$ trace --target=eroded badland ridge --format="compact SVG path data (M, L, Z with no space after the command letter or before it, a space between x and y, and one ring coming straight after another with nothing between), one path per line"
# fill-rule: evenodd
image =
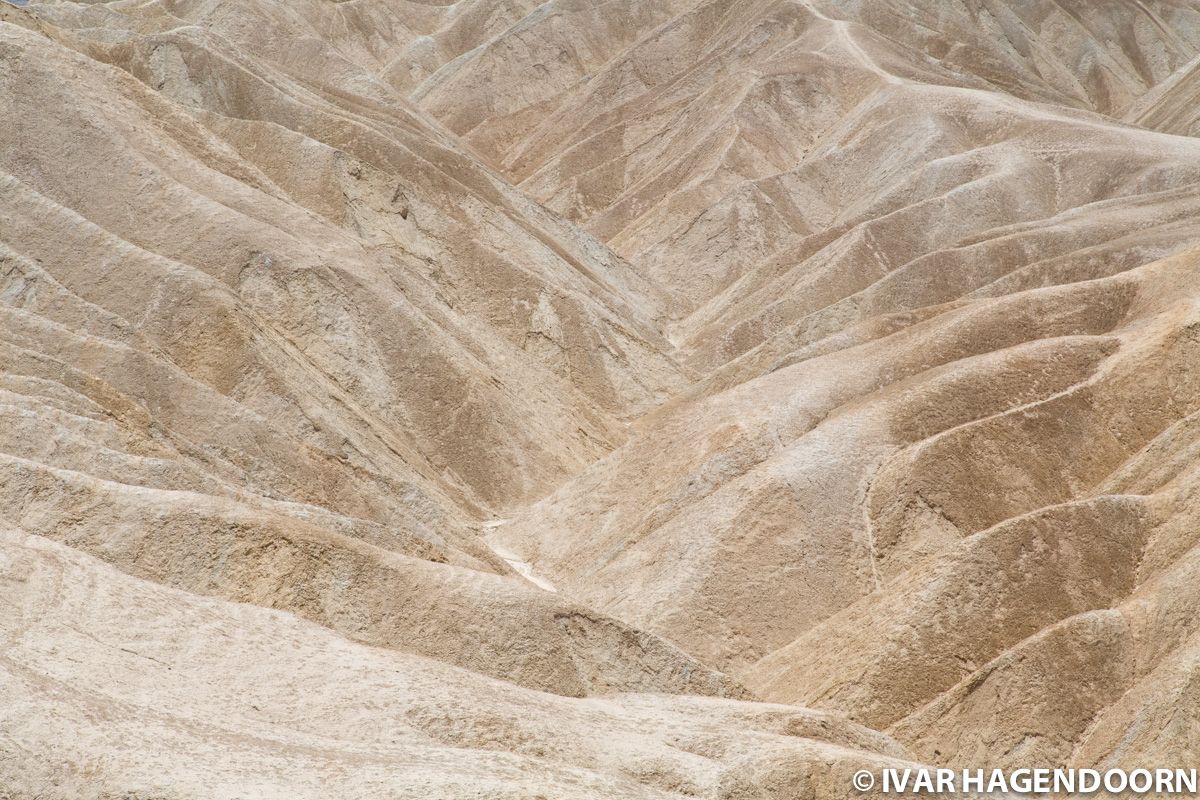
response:
M0 798L772 798L845 798L853 771L882 765L1139 767L1192 765L1200 755L1200 142L1200 7L1196 0L605 0L241 0L56 1L0 11Z

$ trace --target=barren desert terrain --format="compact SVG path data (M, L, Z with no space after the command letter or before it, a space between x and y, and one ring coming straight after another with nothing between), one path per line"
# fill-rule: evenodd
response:
M887 766L1138 768L1200 763L1200 0L35 0L0 4L0 800L842 800L856 771Z

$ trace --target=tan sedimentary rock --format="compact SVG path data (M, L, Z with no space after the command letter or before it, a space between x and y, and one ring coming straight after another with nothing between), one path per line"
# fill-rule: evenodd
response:
M1045 0L664 0L660 2L157 0L135 3L0 3L0 799L20 798L844 798L855 770L894 767L1187 766L1200 754L1196 693L1200 495L1200 148L1195 110L1200 4L1187 0L1070 4Z

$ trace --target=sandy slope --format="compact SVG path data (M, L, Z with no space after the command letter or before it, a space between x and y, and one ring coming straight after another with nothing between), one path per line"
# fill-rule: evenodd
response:
M326 630L265 609L208 600L136 579L45 539L8 531L2 535L4 560L0 586L5 605L0 680L6 701L0 712L5 736L0 779L13 797L444 797L665 798L697 793L744 798L746 787L780 787L773 796L790 798L801 785L831 796L862 765L903 764L904 750L887 737L832 716L787 706L638 694L579 700L531 691L429 660L353 644Z
M0 590L9 612L0 624L0 798L543 797L844 798L854 769L884 764L1182 766L1200 754L1195 695L1200 384L1200 150L1193 113L1200 5L1184 0L1068 4L1042 0L756 0L383 2L168 0L60 2L0 7Z

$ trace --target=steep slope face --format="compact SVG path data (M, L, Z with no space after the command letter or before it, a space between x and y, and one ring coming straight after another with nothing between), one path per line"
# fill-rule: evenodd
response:
M830 244L834 234L868 222L846 206L859 198L813 195L819 185L861 187L848 173L856 162L875 179L912 180L916 165L974 151L968 140L987 130L1009 142L1006 127L962 122L976 114L1012 115L1014 108L1003 95L967 93L939 88L998 89L1013 96L1117 113L1195 56L1200 18L1189 4L1091 4L1070 12L1054 3L763 3L703 2L646 35L638 44L565 92L556 84L574 78L574 64L556 67L552 54L589 28L583 17L552 5L514 27L485 48L519 50L529 67L510 105L520 105L531 85L555 97L529 107L543 121L519 142L490 132L525 126L519 112L500 109L485 53L464 57L442 81L473 100L456 108L498 109L482 120L453 117L435 97L424 102L478 149L493 156L534 196L593 231L674 294L673 316L689 313L704 303L756 302L738 290L735 298L717 297L752 265L777 257L793 263ZM965 214L958 224L977 237L989 229ZM1015 136L1009 145L1030 157L1040 149ZM980 172L947 180L934 197L955 185L976 180ZM937 231L943 244L963 237L968 231ZM1029 169L1050 174L1055 158ZM1035 187L1025 197L1046 198L1054 195ZM913 119L927 114L943 108L947 116ZM535 64L552 73L543 79Z
M296 8L266 4L245 10L208 2L189 9L203 26L192 26L155 4L132 18L104 6L56 5L51 15L71 44L91 57L117 65L187 109L206 112L199 121L269 179L292 202L353 233L368 247L420 271L468 323L486 326L518 348L535 350L533 355L610 414L628 414L656 400L680 383L657 330L646 321L658 313L654 295L639 276L584 234L558 220L491 175L458 147L450 137L343 56L336 39L305 58L278 44L294 36ZM550 339L543 351L529 341L533 334ZM538 330L553 323L552 338ZM329 4L312 4L329 15Z
M952 88L889 89L834 132L801 168L755 183L751 194L768 199L785 224L750 253L744 244L710 259L725 287L676 327L676 336L687 345L692 363L713 369L745 355L759 367L774 365L835 332L865 320L972 297L997 296L1041 286L1102 277L1166 256L1195 241L1194 216L1197 148L1195 142L1122 129L1102 120L1007 102ZM745 240L712 232L729 230L726 216L740 217L740 204L716 207L698 221L688 239L707 234L731 243ZM920 129L920 140L909 140L913 161L879 175L871 164L894 162L894 133ZM804 186L844 187L807 202ZM762 267L748 274L737 269L742 260L759 255ZM850 192L853 186L871 186L871 191Z
M1119 114L1132 101L1173 74L1200 49L1197 7L1185 1L1061 3L1052 1L1018 2L999 0L937 2L933 0L872 3L838 0L829 4L842 15L857 19L892 39L938 60L944 65L983 78L992 89L1026 99L1045 100L1111 114Z
M679 375L656 330L605 283L605 271L624 269L584 236L564 226L535 227L538 211L410 118L410 131L379 120L379 109L342 108L307 94L305 104L269 88L270 71L203 71L217 83L174 86L188 100L188 86L231 96L314 134L172 103L124 71L98 63L55 42L55 37L137 69L182 55L187 40L83 38L9 10L0 33L4 56L0 95L8 125L0 132L3 290L3 518L96 555L132 573L198 592L291 610L361 641L435 656L543 689L579 695L605 687L736 693L738 689L668 644L526 586L476 536L479 516L554 485L620 439L622 428L601 406L656 392ZM462 219L438 223L438 214L456 201L496 220L490 231L476 229L469 246L499 252L479 268L509 286L460 287L449 299L426 273L455 255L449 269L464 268ZM395 246L399 183L438 249L424 260ZM482 305L520 306L525 295L541 349L511 339L520 311L492 324ZM194 48L194 57L228 65L215 49ZM588 374L555 360L567 351ZM460 641L439 633L458 625ZM588 653L615 651L606 662Z
M695 0L672 0L650 4L627 0L599 3L576 0L555 0L538 5L533 13L439 69L415 87L410 96L485 157L498 163L556 108L570 92L647 34L693 4ZM493 87L512 87L517 91L496 91Z
M1200 97L1200 58L1197 58L1137 101L1123 116L1126 121L1140 126L1178 135L1193 136L1200 130L1200 114L1197 110L1197 101Z
M0 708L0 795L13 798L162 797L564 798L620 797L653 800L694 796L788 800L799 790L820 797L840 797L855 769L913 765L890 738L830 715L784 706L637 694L578 700L528 690L429 660L360 646L290 616L203 598L131 578L77 552L34 537L7 530L0 535L0 594L7 612L0 624L0 687L6 700Z
M1141 310L1138 298L1164 281L1154 265L1106 279L935 308L926 319L877 339L804 360L709 399L668 411L626 445L499 533L505 543L521 549L558 584L637 623L659 630L716 663L742 669L824 617L911 570L921 571L958 541L1014 516L1083 494L1194 407L1186 384L1171 388L1190 363L1186 345L1193 320L1194 291L1164 307ZM1169 275L1185 287L1196 261L1188 256ZM1146 353L1173 352L1171 359L1147 360ZM830 627L859 630L841 620Z
M580 135L509 163L527 189L609 241L675 296L673 337L702 378L685 395L642 421L634 439L494 534L566 592L679 643L708 662L741 676L763 697L844 711L865 724L891 730L927 759L968 767L992 759L1011 765L1159 758L1171 733L1140 734L1139 749L1117 748L1149 715L1168 726L1165 710L1185 690L1169 683L1155 701L1154 680L1185 681L1191 630L1175 631L1193 595L1159 595L1163 577L1143 572L1145 553L1168 539L1182 561L1192 545L1178 539L1191 517L1191 471L1126 491L1112 488L1118 476L1141 465L1147 449L1187 449L1198 357L1191 344L1197 319L1196 141L1128 127L1090 111L1027 102L1022 96L1113 112L1160 81L1148 105L1186 85L1188 45L1115 103L1099 102L1100 89L1069 98L1039 79L987 92L985 71L958 71L951 57L928 63L929 43L864 11L847 21L813 4L763 4L748 8L704 4L658 30L631 51L655 55L671 78L626 84L595 75L581 93L606 105L594 114L566 111ZM1167 50L1195 34L1194 9L1180 4L1160 34ZM752 100L730 87L761 83L768 68L774 87ZM744 105L777 114L725 120ZM1144 707L1133 717L1124 696L1135 688ZM1151 658L1137 655L1159 638L1172 642ZM1178 581L1189 567L1161 564Z
M149 2L58 2L0 8L0 515L1 636L0 787L15 797L205 796L842 798L854 769L897 766L1168 765L1195 760L1195 577L1200 386L1200 153L1188 106L1200 37L1200 6L1189 0L1118 2L670 0L663 2L153 0Z
M657 3L646 9L619 4L545 3L508 28L498 31L512 6L495 3L488 27L475 26L474 46L446 65L414 94L458 132L486 153L527 151L529 141L559 136L574 140L556 147L559 154L597 131L587 125L665 88L678 99L686 83L694 97L709 88L693 80L695 55L728 63L769 61L789 39L771 28L789 20L830 22L840 29L823 50L832 55L848 43L852 57L864 57L856 37L881 38L926 57L923 70L933 65L962 79L973 75L985 87L1025 97L1115 113L1174 72L1197 52L1196 9L1186 2L1060 4L993 2L759 2L744 4L694 1L689 3ZM522 120L542 122L524 145L512 138ZM728 35L753 32L730 62ZM451 85L473 102L453 103L439 91ZM645 40L625 53L614 54L614 47L634 37ZM497 68L518 80L494 81ZM478 4L468 4L463 16L473 16ZM602 70L588 66L607 58Z

